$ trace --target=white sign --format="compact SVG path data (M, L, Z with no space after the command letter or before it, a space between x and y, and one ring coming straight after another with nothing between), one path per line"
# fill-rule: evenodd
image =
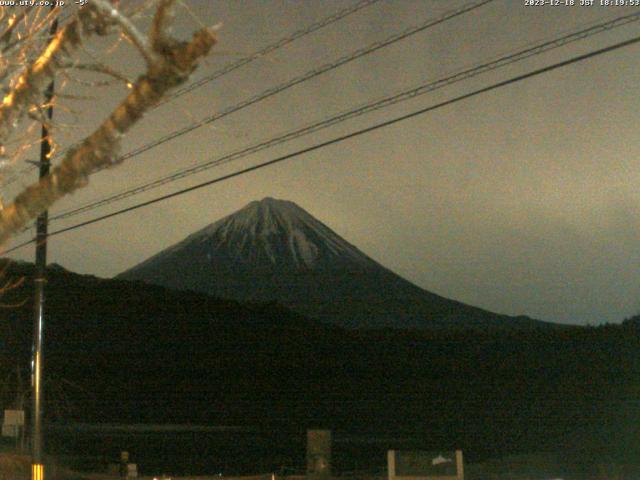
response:
M127 478L137 478L138 476L137 468L137 464L132 463L128 463L127 466Z
M464 469L462 453L460 450L443 452L413 451L398 451L390 450L388 453L388 480L464 480Z
M24 426L24 410L4 410L4 424L9 425Z

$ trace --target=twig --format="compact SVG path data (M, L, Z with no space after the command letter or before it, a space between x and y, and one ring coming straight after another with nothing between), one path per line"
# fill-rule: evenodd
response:
M137 29L129 19L122 14L108 2L104 0L92 0L92 4L99 12L108 17L120 26L123 32L138 49L149 66L155 63L157 59L148 41Z
M18 14L13 17L9 22L8 26L0 38L0 44L5 44L5 45L9 43L13 33L20 23L26 16L28 12L31 7L27 7Z
M105 64L97 63L92 64L69 64L64 66L63 68L90 71L110 76L117 80L121 81L128 85L132 83L132 80L128 78L116 70ZM73 79L74 81L78 81L77 79Z
M163 53L163 49L169 45L171 41L166 35L166 31L170 20L172 17L175 0L160 0L160 1L153 18L150 33L151 43L153 50L161 54Z

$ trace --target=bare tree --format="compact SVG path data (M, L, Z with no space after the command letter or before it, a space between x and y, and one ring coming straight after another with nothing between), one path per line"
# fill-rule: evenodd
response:
M22 122L29 119L45 122L43 98L46 88L55 77L71 68L92 70L127 81L130 90L113 112L89 135L77 145L67 150L63 158L52 170L50 174L21 191L10 204L0 210L0 245L61 198L86 185L90 174L118 163L118 149L120 140L143 115L157 104L173 89L186 81L197 66L199 60L206 56L216 41L214 29L203 28L194 32L191 40L181 41L169 36L168 31L173 18L174 0L157 0L154 5L153 19L146 35L141 32L130 19L117 8L117 2L104 0L92 0L78 10L49 42L36 42L32 39L39 31L41 36L58 11L54 11L39 20L32 20L27 35L16 35L19 25L30 20L28 9L6 19L4 32L0 32L0 80L4 85L5 94L0 107L0 155L8 155L8 146ZM145 69L134 82L104 64L88 65L79 61L79 50L87 37L107 35L118 31L137 49L144 59Z

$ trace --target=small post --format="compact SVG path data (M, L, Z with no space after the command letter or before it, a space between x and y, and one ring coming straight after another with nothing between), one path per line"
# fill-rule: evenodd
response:
M120 477L123 478L127 478L128 474L129 453L126 451L122 451L120 457Z
M307 480L327 480L331 475L331 430L307 430Z
M456 467L459 480L460 479L464 479L464 468L463 455L461 450L457 450L455 451L456 457Z

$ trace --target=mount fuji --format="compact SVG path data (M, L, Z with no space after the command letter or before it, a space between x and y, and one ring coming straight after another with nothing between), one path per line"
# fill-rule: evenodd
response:
M526 328L546 324L526 317L513 317L497 314L436 295L409 282L376 262L293 202L268 198L250 203L240 210L210 225L117 276L121 280L141 281L179 290L192 290L245 302L277 302L308 317L348 328L438 328L447 327L470 328L487 328L491 327Z

